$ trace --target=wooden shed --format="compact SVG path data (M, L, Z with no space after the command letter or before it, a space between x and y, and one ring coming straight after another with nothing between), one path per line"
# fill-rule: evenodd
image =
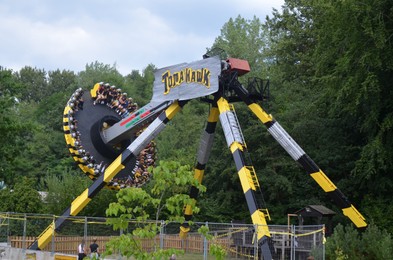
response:
M312 224L318 225L325 224L326 230L326 235L329 236L332 232L332 219L335 214L336 216L336 212L322 205L309 205L301 209L294 213L298 216L299 224L300 226L305 225L314 225Z

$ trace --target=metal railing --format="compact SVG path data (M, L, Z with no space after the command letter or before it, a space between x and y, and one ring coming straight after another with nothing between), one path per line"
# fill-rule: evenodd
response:
M190 255L194 256L198 259L214 259L209 253L210 248L214 243L226 251L226 259L262 259L256 237L257 228L253 225L249 224L198 222L192 223L190 232L185 239L179 236L180 223L160 221L158 223L161 227L159 232L154 239L141 240L143 249L149 251L155 248L166 249L170 248L183 250L185 256ZM95 238L104 252L105 244L112 238L132 231L137 227L151 222L143 223L131 220L129 225L128 230L114 231L110 225L106 224L106 218L86 217L68 217L63 228L57 232L53 232L52 240L44 250L54 253L76 254L76 248L83 238L88 243ZM274 250L272 254L274 259L288 260L306 259L310 256L321 260L325 260L325 249L324 245L325 237L323 225L303 226L269 225ZM51 215L8 213L0 213L0 243L7 246L27 250L40 233L59 217ZM197 231L201 226L208 226L211 237L210 241Z

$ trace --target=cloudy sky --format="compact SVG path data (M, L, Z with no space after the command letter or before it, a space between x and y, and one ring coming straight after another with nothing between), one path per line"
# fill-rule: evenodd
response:
M262 20L272 13L272 8L281 9L284 0L164 0L70 0L66 1L50 0L0 0L0 65L16 71L27 65L41 69L50 70L63 69L78 72L84 69L86 64L96 61L112 65L116 64L116 67L124 76L133 70L141 70L151 63L159 68L183 62L189 62L200 59L208 47L211 47L216 37L220 35L222 26L231 18L235 18L239 15L246 19L252 19L254 15Z

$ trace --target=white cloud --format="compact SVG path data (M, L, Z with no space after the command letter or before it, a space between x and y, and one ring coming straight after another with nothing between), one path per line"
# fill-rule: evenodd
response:
M249 12L254 14L258 16L260 14L270 14L274 6L277 10L278 9L284 4L284 0L271 0L267 1L259 0L247 0L237 1L233 0L232 3L236 9L242 12ZM263 18L265 17L260 17Z
M0 25L0 34L7 35L6 39L0 42L0 49L7 49L7 54L0 59L0 62L3 66L10 67L23 63L23 65L38 66L43 61L51 63L57 62L60 65L64 60L73 64L87 52L95 51L91 44L94 39L86 30L79 26L66 24L59 22L51 24L38 21L32 21L27 18L18 16L3 16ZM7 61L13 61L10 65ZM48 65L52 68L51 64Z
M95 60L111 64L116 63L119 69L123 74L131 72L132 69L142 69L150 63L152 63L159 67L165 66L186 61L189 57L198 47L203 50L208 46L212 44L212 39L203 37L190 33L179 32L168 24L165 20L144 8L136 8L127 14L128 19L123 19L123 24L112 24L110 20L100 21L97 27L91 28L91 32L95 37L94 45L98 49L96 53ZM198 53L197 59L201 57L203 53Z
M30 1L12 0L3 0L0 4L0 34L3 35L0 47L3 52L0 56L0 65L17 70L26 65L41 68L46 70L65 69L77 72L84 69L86 63L97 61L107 64L117 64L119 71L123 74L127 74L133 69L144 69L150 62L158 67L162 67L182 62L190 62L201 58L207 47L212 45L215 37L219 36L221 28L229 18L239 15L249 18L254 14L263 19L259 12L270 13L272 4L267 1L250 0L236 1L219 1L211 3L206 1L192 1L186 2L177 0L159 1L126 1L122 0L104 1L64 1L34 0ZM275 6L280 5L281 0L273 0Z

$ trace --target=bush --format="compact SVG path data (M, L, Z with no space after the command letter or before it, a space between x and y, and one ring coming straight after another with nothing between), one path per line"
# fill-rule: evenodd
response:
M393 243L391 235L385 230L381 230L375 225L371 224L363 231L358 231L352 226L342 226L340 223L334 230L333 235L327 239L326 246L326 259L359 259L357 260L365 259L369 260L390 259L393 254Z

